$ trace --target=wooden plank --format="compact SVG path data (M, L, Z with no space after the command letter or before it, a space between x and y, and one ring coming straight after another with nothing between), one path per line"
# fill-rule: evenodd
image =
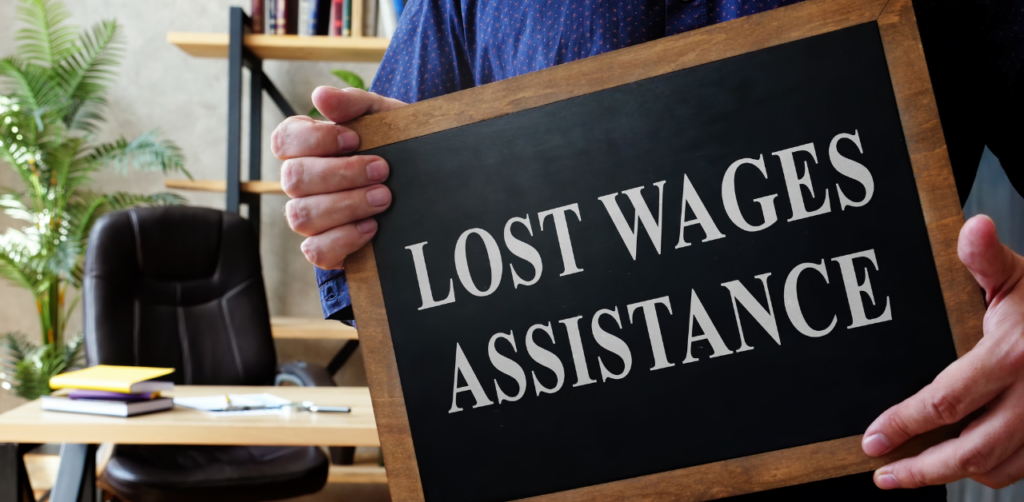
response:
M893 0L879 17L878 23L915 176L946 308L958 355L963 356L982 338L985 307L983 296L973 277L957 256L957 243L960 229L965 222L957 191L920 38L913 7L910 0Z
M387 484L387 477L385 467L376 465L331 465L328 476L328 483L369 484Z
M32 489L36 496L37 500L47 491L51 489L56 479L60 461L59 455L51 454L28 453L23 456L25 465Z
M366 365L366 374L371 393L380 440L389 474L389 484L393 500L399 501L423 501L424 497L403 394L399 376L372 245L367 245L346 259L346 277L349 282L354 311L362 331L360 345Z
M173 189L215 192L225 192L227 185L226 181L216 180L194 180L170 179L165 181L165 187ZM283 196L284 192L278 181L250 181L241 183L241 192L246 193L269 194L279 194Z
M358 340L358 334L355 328L334 320L287 317L271 317L271 324L272 336L276 339L305 339Z
M265 392L296 402L311 401L321 405L350 406L352 413L317 413L294 412L275 415L239 417L217 417L200 411L178 406L169 411L127 418L42 411L38 399L0 415L0 442L21 443L72 443L173 444L246 445L380 446L369 393L366 387L278 387L178 386L172 391L163 394L173 397L258 393Z
M325 36L301 37L294 35L245 35L243 44L258 57L265 59L324 61L380 62L391 40L377 37L329 37ZM229 35L222 33L200 33L168 32L167 41L194 57L213 58L227 58Z
M900 458L915 455L934 443L956 436L957 427L948 427L917 437L884 457L870 458L863 454L860 447L861 435L681 469L525 499L532 502L607 502L623 500L642 500L650 502L701 502L838 477L874 469Z
M963 222L910 0L810 0L793 5L449 95L351 121L348 125L360 134L362 151L501 116L695 66L873 21L879 24L937 266L958 352L963 355L978 340L984 307L973 281L956 258L956 236ZM870 458L860 450L861 435L529 498L533 501L609 501L626 499L704 501L868 471L899 458L913 455L933 444L956 435L960 426L952 426L918 437L883 458ZM372 245L368 245L347 259L347 275L361 337L382 448L387 458L392 496L395 501L423 501L424 497Z

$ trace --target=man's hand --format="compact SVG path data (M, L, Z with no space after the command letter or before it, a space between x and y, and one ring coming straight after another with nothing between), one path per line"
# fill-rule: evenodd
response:
M1024 477L1024 333L1024 259L999 242L993 221L985 216L976 216L965 224L959 235L958 255L985 291L988 307L984 320L984 336L974 349L948 367L929 385L913 396L886 411L870 425L864 436L862 447L867 455L877 456L888 452L914 436L947 424L955 423L979 409L983 413L970 423L958 438L941 443L914 457L898 461L877 470L874 476L875 483L882 489L909 488L948 483L968 477L993 488L1005 487Z
M330 121L318 121L305 116L289 117L276 128L271 139L271 147L275 156L285 161L281 171L281 185L286 194L293 199L286 204L286 214L289 225L296 232L307 237L300 247L309 262L323 269L338 269L343 267L344 259L367 243L377 231L377 222L371 217L383 211L391 204L391 191L381 184L389 175L389 165L377 156L343 156L356 150L360 142L358 135L341 124L362 116L406 105L400 101L352 88L342 90L329 87L318 87L312 94L313 105Z

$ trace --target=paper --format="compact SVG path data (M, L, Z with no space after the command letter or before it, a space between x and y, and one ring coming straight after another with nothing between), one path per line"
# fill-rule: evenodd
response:
M174 404L181 406L196 409L217 416L244 416L275 415L283 413L292 401L267 393L258 394L237 394L191 397L174 398ZM228 406L237 407L246 406L258 408L247 410L227 410Z

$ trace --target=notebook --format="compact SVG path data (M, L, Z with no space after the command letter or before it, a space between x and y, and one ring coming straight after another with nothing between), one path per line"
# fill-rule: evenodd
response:
M57 375L50 379L50 387L55 390L65 388L83 389L116 392L128 394L134 394L172 390L173 382L151 380L174 372L174 368L158 368L99 365L93 367Z
M70 391L66 396L72 399L112 400L119 401L145 401L154 399L160 397L160 392L149 392L138 394L128 394L116 392L79 389L75 389Z
M54 411L127 417L171 409L174 405L172 398L157 398L152 400L131 402L106 400L72 399L67 397L43 396L41 400L41 409L49 411Z

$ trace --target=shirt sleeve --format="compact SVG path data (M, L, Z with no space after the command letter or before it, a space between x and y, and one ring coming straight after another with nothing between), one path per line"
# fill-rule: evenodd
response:
M453 0L413 0L404 7L399 24L371 86L373 92L408 103L412 103L453 92L473 86L472 72L466 50L465 32L462 21L463 12L456 8ZM318 267L315 271L324 318L352 323L354 318L344 270L323 270Z

